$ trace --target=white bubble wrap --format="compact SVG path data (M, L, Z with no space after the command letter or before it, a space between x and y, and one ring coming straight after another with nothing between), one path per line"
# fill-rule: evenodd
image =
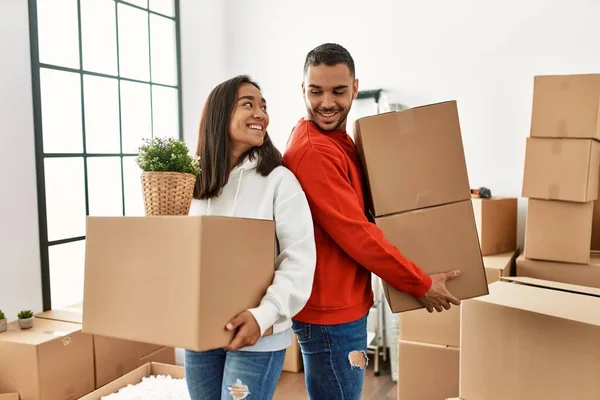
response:
M158 375L154 376L144 377L141 383L133 385L129 385L121 389L116 393L101 397L102 400L179 400L191 400L186 385L185 379L175 379L170 376Z

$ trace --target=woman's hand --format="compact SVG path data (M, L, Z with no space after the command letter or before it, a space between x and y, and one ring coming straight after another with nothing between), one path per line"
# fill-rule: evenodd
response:
M232 341L225 349L228 351L236 351L244 347L256 344L260 337L260 328L258 323L250 311L244 311L238 315L225 326L228 331L233 331L237 329L237 331Z

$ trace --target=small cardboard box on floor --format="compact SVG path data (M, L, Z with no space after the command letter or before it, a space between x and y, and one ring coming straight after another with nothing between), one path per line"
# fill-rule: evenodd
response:
M518 248L517 250L511 251L505 253L487 256L484 256L483 259L488 285L499 280L503 277L508 277L515 274L515 263L518 252Z
M174 349L137 342L107 337L97 335L93 335L94 351L95 388L101 387L126 373L131 371L148 361L158 361L169 364L175 364L175 358ZM68 322L79 324L82 322L82 302L74 305L63 308L36 314L36 318Z
M0 392L18 392L22 400L55 400L76 399L89 393L94 390L94 361L92 336L81 333L81 325L41 319L35 319L33 328L24 330L20 329L17 321L10 323L7 331L0 334Z
M226 323L241 312L258 305L274 278L275 234L274 221L227 217L157 216L153 217L88 217L87 224L84 293L83 332L158 345L199 351L223 347L229 344L234 334L225 330Z
M596 253L592 253L589 264L577 264L557 262L539 261L527 259L522 256L517 259L517 276L526 277L589 287L600 288L600 254Z
M183 367L153 362L145 364L121 377L83 397L79 400L101 400L103 396L108 396L118 392L129 385L135 385L140 383L146 377L159 375L168 376L175 379L181 379L185 378L185 372Z
M460 393L460 397L469 400L485 399L490 400L575 399L600 399L600 381L597 376L600 368L600 348L598 339L600 335L600 290L596 289L528 278L513 277L491 284L489 295L463 302L461 320Z
M285 372L298 373L302 371L303 367L303 361L301 352L300 348L296 334L293 334L292 345L286 349L286 353L283 366L283 371Z
M473 197L472 201L477 229L481 250L483 256L492 255L514 251L517 247L517 198L509 198L493 197L489 199L485 199Z

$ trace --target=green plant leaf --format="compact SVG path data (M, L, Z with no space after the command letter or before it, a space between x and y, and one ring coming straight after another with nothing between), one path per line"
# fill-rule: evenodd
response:
M143 145L139 147L139 153L136 159L137 165L144 171L175 172L188 173L196 175L200 172L198 160L191 156L188 148L184 141L178 140L171 137L166 138L143 139Z

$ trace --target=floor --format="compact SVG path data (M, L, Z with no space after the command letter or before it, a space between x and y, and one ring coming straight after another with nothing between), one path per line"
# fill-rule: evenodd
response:
M397 399L397 385L392 381L389 367L389 363L382 363L381 375L375 377L371 365L367 368L363 393L363 400L384 400ZM296 374L292 373L283 373L273 400L306 400L308 397L306 390L303 373Z

